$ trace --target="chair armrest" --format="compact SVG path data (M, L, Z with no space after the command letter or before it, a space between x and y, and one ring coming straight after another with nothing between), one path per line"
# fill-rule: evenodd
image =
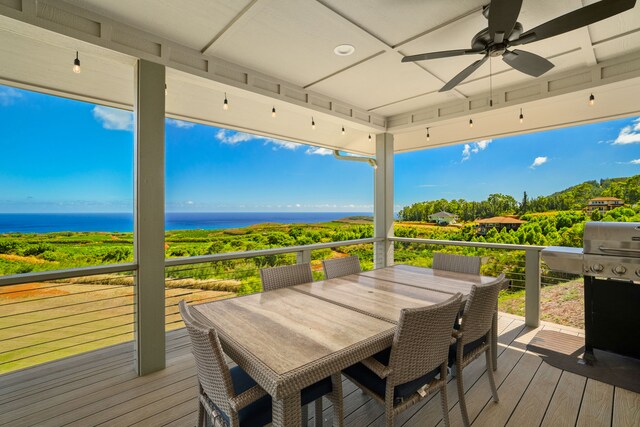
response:
M463 333L458 330L454 330L456 329L452 330L452 339L455 340L460 339L463 335Z
M267 392L260 386L256 385L247 390L240 394L233 397L229 398L229 403L232 409L237 412L245 407L250 404L263 397L267 395Z
M390 374L392 369L384 365L374 358L370 357L360 362L372 371L382 379L386 378Z

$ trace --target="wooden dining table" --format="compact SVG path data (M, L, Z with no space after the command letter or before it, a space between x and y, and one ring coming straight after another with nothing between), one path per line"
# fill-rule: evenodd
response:
M396 265L361 273L279 289L272 291L194 305L194 315L200 322L217 330L225 353L250 375L273 398L273 426L299 425L301 416L300 390L390 346L402 308L436 305L460 291L466 299L474 284L489 283L496 279L491 277L448 272L403 265ZM334 425L342 425L342 414L338 405L334 405Z

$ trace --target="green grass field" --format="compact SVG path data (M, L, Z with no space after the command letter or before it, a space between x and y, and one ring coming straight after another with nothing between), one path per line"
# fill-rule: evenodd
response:
M70 279L53 283L37 283L0 287L0 373L18 369L102 347L132 340L134 319L133 276L129 273ZM165 252L169 258L332 242L372 237L374 228L366 218L353 218L334 222L315 224L261 224L239 229L170 231L166 233ZM63 269L133 261L131 233L63 233L21 234L0 234L0 275ZM181 327L177 306L178 300L205 301L261 291L259 268L295 263L295 253L166 268L166 329ZM524 252L403 243L395 243L395 262L430 267L434 250L484 257L483 274L496 275L505 272L516 278L523 273ZM582 317L581 292L575 285L557 285L543 289L542 317L556 323L580 327ZM441 227L430 224L405 222L395 224L396 236L451 240L472 240L476 238L469 227ZM364 270L373 268L373 244L367 244L312 251L312 266L315 280L322 278L321 260L329 258L358 254ZM525 293L516 289L502 294L500 305L502 311L523 315ZM574 236L566 229L561 233L551 226L554 219L545 218L545 227L534 226L522 237L536 242L544 233ZM498 232L492 239L504 243L517 237Z

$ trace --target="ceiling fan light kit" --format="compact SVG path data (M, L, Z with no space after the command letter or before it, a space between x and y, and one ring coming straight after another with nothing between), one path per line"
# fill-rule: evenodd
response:
M441 88L440 92L451 90L484 64L489 57L501 57L504 62L514 69L534 77L538 77L544 74L555 66L550 61L536 54L518 49L510 49L515 46L521 46L572 31L608 18L633 8L637 0L602 0L573 11L542 24L525 32L521 23L517 22L522 5L523 0L491 0L490 4L483 9L482 13L488 20L488 27L479 32L472 38L471 49L463 49L435 52L406 56L402 58L402 62L410 62L433 59L479 54L484 56L464 69L450 80Z

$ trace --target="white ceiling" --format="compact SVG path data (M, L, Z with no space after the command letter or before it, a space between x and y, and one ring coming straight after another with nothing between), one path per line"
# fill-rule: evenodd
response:
M469 48L472 36L488 25L480 10L490 0L187 0L66 0L60 4L70 4L195 50L383 116L395 116L486 95L490 86L495 90L529 84L536 79L512 69L497 58L491 62L491 82L489 61L452 91L444 93L437 92L443 84L481 56L469 56L401 64L402 56L432 51ZM110 52L100 48L2 17L0 21L0 78L9 83L17 83L82 95L113 105L131 105L132 66L135 58ZM169 71L167 109L172 115L330 147L337 147L363 153L373 153L366 134L376 129L346 123L348 138L336 138L334 134L344 123L334 117L306 111L301 107L280 102L277 107L284 120L270 120L271 106L279 102L263 96L252 96L224 85L176 71ZM640 6L602 22L519 48L544 56L556 65L545 77L580 69L640 51ZM525 30L595 1L591 0L524 0L519 19ZM88 72L77 76L68 73L69 57L76 49L81 49ZM223 117L215 105L225 90L234 101L233 111ZM342 43L352 44L357 49L352 56L338 57L332 49ZM449 142L482 137L481 132L453 136ZM317 132L311 133L308 123L312 114L319 116ZM501 129L494 134L521 132L518 128ZM419 147L416 139L405 147ZM630 112L640 110L630 105Z

